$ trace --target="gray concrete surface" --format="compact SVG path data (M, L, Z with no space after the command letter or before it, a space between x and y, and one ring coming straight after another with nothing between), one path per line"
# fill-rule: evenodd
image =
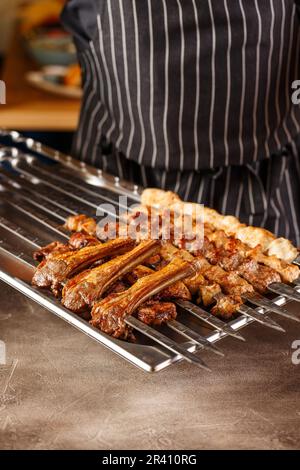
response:
M139 370L4 284L0 283L0 339L7 344L7 365L0 366L0 449L194 449L256 449L294 449L300 447L300 367L292 364L292 342L300 338L300 324L279 320L287 331L286 335L271 331L257 325L252 325L242 332L248 341L244 344L232 338L222 341L222 348L226 355L225 359L209 354L201 355L213 369L213 373L207 373L184 363L178 364L158 374L150 375Z

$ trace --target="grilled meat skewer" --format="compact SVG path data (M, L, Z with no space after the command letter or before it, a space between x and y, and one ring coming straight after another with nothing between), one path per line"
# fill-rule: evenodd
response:
M285 262L273 257L266 256L257 248L253 250L236 238L227 236L223 230L217 230L209 224L205 224L205 233L212 243L206 239L202 253L209 260L212 265L218 265L226 271L236 270L239 275L255 287L257 291L262 293L267 290L268 285L281 280L277 271L273 269L274 264L286 282L298 277L298 267ZM210 269L204 281L203 276L199 275L197 280L189 285L191 292L200 294L199 298L205 306L212 305L217 299L217 303L213 308L212 313L218 314L224 318L230 318L243 302L240 294L250 294L254 292L245 283L244 287L245 291L242 291L240 282L236 286L236 273L230 273L229 281L233 282L233 287L224 285L224 272L217 269ZM259 263L258 260L272 265L271 267ZM147 208L141 208L147 212L144 212L147 217L149 213ZM223 275L223 287L220 285L221 279ZM226 298L222 294L222 290L227 294ZM219 277L216 279L216 273Z
M205 223L204 230L206 236L216 244L217 248L225 248L225 249L233 252L236 257L241 255L251 259L258 263L273 269L275 271L280 275L283 282L292 282L300 277L300 272L299 267L275 256L271 254L266 255L263 253L260 245L255 246L254 248L237 238L231 235L228 235L224 230L218 229L210 223ZM84 224L84 216L80 215L81 216L71 216L68 220L70 219L70 224L67 220L66 227L81 231ZM135 214L130 214L128 222L143 213L150 216L150 211L155 212L160 219L160 224L163 218L163 210L160 212L152 208L140 207ZM86 217L87 223L91 231L92 225L89 218ZM177 241L180 246L184 248L185 244L181 241ZM94 220L94 227L96 232L96 224ZM143 239L148 237L143 233ZM225 216L228 218L228 223L231 216ZM76 217L78 218L78 222L76 223ZM118 231L118 222L117 224L117 233ZM272 274L270 270L268 274ZM149 233L151 229L149 226ZM205 210L210 211L210 209Z
M213 314L226 319L231 318L243 302L241 297L230 291L228 295L222 297L222 288L214 279L212 274L209 279L205 278L202 274L198 274L192 278L184 280L184 283L188 288L192 295L197 295L199 304L201 302L207 307L213 305L212 310ZM172 259L172 257L180 252L180 256L188 261L192 261L194 259L193 255L184 250L179 250L170 244L166 244L169 248L169 256L167 256L168 262ZM248 285L244 280L232 275L231 278L236 277L244 287L244 292L253 292L252 287ZM139 277L142 269L145 275L150 273L145 266L140 266L135 269L140 270ZM175 297L187 300L187 295L181 289L181 293L185 296ZM223 271L222 273L224 280L228 277ZM229 288L229 287L227 282L227 293ZM242 287L239 287L239 292L241 291ZM165 247L161 249L165 252ZM233 286L237 290L237 285ZM173 295L169 298L175 298Z
M84 233L88 235L95 236L96 234L96 229L97 227L96 222L93 218L89 217L86 216L82 214L77 214L79 215L73 215L68 217L63 227L71 232L80 232Z
M115 239L104 244L100 244L93 246L88 246L76 251L72 249L65 252L54 252L50 254L40 263L35 272L32 280L32 284L41 287L50 287L57 296L59 294L63 284L68 279L79 272L87 268L97 261L101 260L109 256L115 256L130 250L134 245L134 241L130 239Z
M34 260L41 262L45 259L51 254L56 253L61 253L68 252L72 250L77 250L84 247L89 246L93 246L99 244L100 242L96 237L85 234L82 232L75 232L70 237L67 244L62 243L57 241L52 242L45 246L35 251L33 255Z
M153 297L154 300L168 300L173 299L191 300L191 294L189 290L183 281L178 281L173 284L167 287ZM138 280L146 276L152 275L155 271L152 269L142 265L139 265L126 275L122 278L130 285L134 285Z
M270 256L274 255L280 259L289 262L293 261L298 256L298 249L294 247L290 241L284 238L277 238L270 232L262 228L247 226L239 221L236 217L230 216L224 216L212 209L204 207L204 214L205 222L209 223L217 229L225 230L226 234L233 235L252 248L260 244L262 252ZM158 189L150 188L143 191L141 201L143 205L155 207L159 209L178 207L183 206L186 204L180 199L178 195L169 191L165 191Z
M91 312L92 317L91 324L106 333L117 338L127 339L131 334L131 328L126 325L124 318L129 315L133 314L141 304L175 282L197 273L198 267L198 260L194 258L193 262L189 263L176 257L171 263L159 271L140 279L131 287L125 292L118 294L112 294L94 305Z
M67 308L77 313L81 312L92 306L94 302L100 299L110 286L114 284L119 279L138 265L144 261L150 256L158 252L160 247L160 242L156 240L148 240L141 243L130 251L111 260L99 266L82 272L69 280L64 287L62 293L62 304Z
M235 272L243 278L254 287L254 289L261 293L265 293L269 284L281 281L280 275L271 268L261 265L253 259L244 255L241 251L235 250L228 246L229 249L224 248L224 245L218 248L213 242L209 241L207 237L204 237L204 241L202 249L195 253L196 257L199 254L203 254L208 261L213 265L218 265L231 275L231 273Z
M236 313L238 309L244 302L241 297L241 293L254 292L253 287L236 275L230 276L217 266L212 266L207 262L203 256L195 258L200 261L200 268L197 274L184 280L184 282L193 294L198 296L198 303L202 302L206 306L214 304L211 309L211 313L224 319L229 319ZM161 250L161 256L168 261L175 257L179 257L191 262L194 256L186 250L177 248L170 243L163 243ZM222 293L226 291L226 296ZM210 268L218 268L213 270Z
M74 232L71 236L68 242L69 246L75 249L79 249L83 248L87 246L93 246L99 244L99 240L94 236L87 234L83 232Z
M41 262L46 259L49 255L55 252L56 253L60 253L69 252L72 248L70 245L61 243L62 242L54 241L43 247L42 247L34 252L33 255L34 260Z
M299 277L299 270L298 266L288 263L279 259L274 256L265 256L258 247L251 249L244 243L238 239L228 235L222 230L211 230L211 225L207 224L205 226L205 234L210 241L214 243L217 249L224 249L239 259L246 258L253 260L272 269L279 274L284 282L292 282ZM235 265L232 265L231 269L235 269Z

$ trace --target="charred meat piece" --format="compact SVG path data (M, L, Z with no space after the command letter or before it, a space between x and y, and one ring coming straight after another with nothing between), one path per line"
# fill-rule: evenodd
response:
M73 215L68 217L65 223L64 227L68 230L72 232L82 232L89 235L95 236L96 232L96 221L92 218L86 216L82 214L78 214L80 215Z
M251 248L240 240L231 236L229 236L222 230L211 231L206 225L205 229L205 233L209 239L214 243L217 248L225 250L229 254L226 256L239 256L242 263L243 258L250 258L263 265L272 269L279 274L284 282L292 282L299 277L300 273L299 267L276 257L277 256L268 256L263 253L260 246L251 249ZM238 265L232 265L227 267L223 269L235 269Z
M237 272L253 286L256 290L262 294L266 292L268 285L274 282L281 282L281 277L277 272L270 268L266 266L260 265L254 260L249 258L244 260L245 261L238 266Z
M172 259L172 257L177 256L186 260L197 259L199 264L199 274L201 274L206 281L219 284L223 292L230 295L240 295L244 293L253 292L254 290L251 285L237 274L233 272L226 272L219 266L213 265L208 262L204 256L200 254L195 257L190 253L182 249L180 250L169 243L165 243L162 248L161 253L165 259Z
M232 295L218 295L216 298L216 304L212 307L211 312L214 315L223 319L230 319L236 314L239 307L243 304L243 300L240 296Z
M256 261L268 267L273 269L280 275L283 282L290 283L297 279L300 275L300 271L299 267L294 264L289 263L276 257L277 256L269 255L267 256L255 248L249 252L249 256L253 257Z
M130 328L128 328L124 320L125 317L134 313L140 305L170 285L178 281L196 273L198 268L198 261L196 260L190 263L175 258L171 263L161 270L150 275L140 279L131 287L126 292L119 294L114 294L95 304L91 312L92 317L91 324L106 333L117 338L127 339L131 332Z
M120 293L125 291L128 289L128 285L126 285L123 281L119 280L118 280L107 290L105 295L110 295L116 293Z
M169 302L148 301L138 308L137 314L137 318L144 323L151 326L160 326L166 323L171 320L176 319L177 314L176 307L173 303Z
M57 253L61 253L68 252L73 249L76 250L83 248L87 246L92 246L100 243L97 238L80 232L75 232L77 233L72 234L67 244L64 244L58 241L54 241L43 247L37 250L33 253L33 257L35 260L40 262L47 258L50 254Z
M199 296L197 300L198 303L202 303L205 306L209 306L215 303L216 297L222 293L222 291L220 285L216 283L208 281L205 285L201 286L200 284L199 287Z
M201 266L200 270L204 277L210 281L218 283L221 287L223 292L227 294L234 295L240 295L244 293L248 293L254 291L253 287L245 280L243 279L237 274L233 272L225 272L221 267L217 266L213 266L203 257L197 256L197 260L198 260Z
M281 277L274 269L260 264L252 257L248 257L242 250L238 250L237 245L236 240L226 237L226 241L220 246L218 244L224 235L224 231L218 231L221 232L216 246L205 237L205 242L203 246L203 254L208 259L211 264L216 264L230 273L235 271L258 291L261 293L265 293L269 284L281 281Z
M94 236L86 234L82 232L76 232L71 235L71 236L69 240L69 246L75 249L79 249L83 248L87 246L92 246L96 245L100 243L98 239Z
M127 273L154 253L159 251L160 245L159 241L152 240L142 242L132 250L105 263L98 267L82 272L68 281L65 286L62 293L62 304L67 308L77 313L82 311L93 305L93 303L100 299L110 286Z
M43 247L42 247L34 252L33 255L34 260L35 260L40 262L47 258L50 254L57 253L63 253L69 251L70 251L70 247L67 245L57 241L54 241Z
M239 306L244 303L240 296L244 289L248 289L253 292L253 287L243 279L236 275L232 276L219 267L210 265L203 256L199 256L200 268L197 274L184 280L184 282L194 296L198 296L197 301L205 306L212 306L211 313L224 319L228 319L235 315ZM169 243L165 243L162 248L161 253L164 259L171 259L177 256L192 260L194 255L184 250L180 250ZM212 272L212 268L216 268L216 272ZM223 290L227 294L223 295Z
M165 300L170 299L174 299L191 300L191 295L189 290L186 286L183 281L178 281L163 290L159 293L154 296L155 300L161 299ZM146 276L152 275L155 271L145 266L141 265L135 268L129 273L125 276L124 281L131 285L132 285L138 280Z
M82 248L82 249L75 251L71 249L67 252L59 253L54 252L39 264L33 276L32 284L39 287L50 287L56 295L58 295L64 282L71 277L81 271L87 268L97 261L106 257L118 255L131 249L134 245L134 241L130 239L116 239L103 244L99 244L95 246Z

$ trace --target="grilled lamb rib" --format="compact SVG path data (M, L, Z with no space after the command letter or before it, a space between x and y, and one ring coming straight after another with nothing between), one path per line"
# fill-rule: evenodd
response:
M191 263L175 258L171 263L161 270L150 275L140 279L131 287L125 292L118 294L113 294L95 304L91 312L92 317L91 324L106 333L117 338L121 338L126 339L130 338L131 330L126 324L124 320L125 317L134 313L140 305L153 296L177 281L197 273L198 267L198 260L194 259Z
M62 294L62 304L74 312L79 313L92 306L95 301L99 300L102 296L115 282L150 256L158 252L160 247L160 242L156 240L148 240L141 243L132 250L105 263L95 268L84 271L69 280L64 287Z
M41 262L45 259L51 254L56 253L61 253L68 252L73 249L76 250L83 248L87 246L93 246L99 244L99 240L95 237L90 235L85 234L82 232L76 232L71 235L68 241L68 243L64 244L58 241L51 242L47 245L42 247L34 252L33 255L34 260Z
M178 299L187 300L191 300L191 294L189 290L183 281L178 281L173 284L167 287L163 290L154 296L153 299L158 300L168 300L172 299L173 300ZM145 266L141 265L135 268L124 277L124 279L128 284L132 285L140 279L146 276L152 275L155 271Z
M56 253L62 253L70 251L71 247L67 244L64 244L60 242L56 241L54 241L45 246L42 247L35 251L34 250L33 256L34 260L38 261L40 262L44 260L48 257L55 252Z
M54 252L48 256L45 260L40 263L35 272L32 280L32 284L39 287L50 287L56 295L60 292L63 283L72 276L90 266L97 261L112 255L118 255L131 249L134 245L134 241L130 239L116 239L103 244L83 248L77 251L71 250L61 253Z

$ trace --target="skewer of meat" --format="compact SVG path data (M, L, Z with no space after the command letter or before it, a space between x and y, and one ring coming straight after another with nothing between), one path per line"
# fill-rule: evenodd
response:
M292 282L299 278L300 274L299 267L275 256L271 254L267 255L263 253L260 245L256 245L254 248L241 241L241 240L225 232L224 230L218 229L210 223L205 223L204 228L204 232L207 237L216 244L218 248L224 248L231 251L236 256L241 254L244 256L272 269L281 276L282 282ZM66 223L67 228L70 229L81 230L84 216L80 215L80 216L71 216ZM130 213L128 223L141 213L144 212L146 217L150 217L150 209L146 207L139 207L135 215ZM182 240L176 240L176 243L184 247L186 243L182 243ZM162 212L157 210L157 215L163 219L163 209ZM87 218L87 225L92 226L89 218ZM149 236L151 239L151 227L149 227ZM146 234L143 232L143 239L147 238ZM78 223L76 223L76 217L78 218ZM231 218L231 216L226 216L224 217ZM95 221L93 226L96 227ZM272 274L270 270L268 274ZM151 209L152 213L154 209Z
M144 261L150 256L158 252L160 248L160 242L156 240L150 240L142 242L130 251L94 268L86 270L69 279L65 285L62 292L62 304L67 308L74 312L79 313L92 306L96 301L100 299L107 290L118 280Z
M199 304L201 301L205 307L211 307L211 313L224 319L229 319L239 311L244 301L241 296L243 294L254 294L254 289L250 284L235 273L228 274L218 266L213 266L208 263L201 254L202 272L196 275L195 279L184 280L192 295L197 295ZM192 261L193 256L185 250L179 250L170 244L165 244L162 248L162 256L169 261L175 256L179 255L188 261ZM255 312L252 310L252 316L255 316ZM251 312L248 308L248 314ZM147 210L145 213L148 215Z
M131 328L126 325L125 321L125 317L134 313L140 305L175 282L197 273L198 267L198 261L195 257L191 263L178 258L176 258L164 268L148 276L141 278L126 291L119 294L113 294L94 304L91 313L92 317L91 324L108 334L117 338L127 339L131 333Z
M219 266L213 266L201 255L197 255L196 258L199 262L199 272L196 277L196 279L192 279L193 285L201 275L210 281L212 281L217 285L207 294L212 296L212 300L216 302L210 312L223 318L230 318L237 312L245 315L269 327L280 331L284 331L276 322L266 315L262 315L254 310L244 305L244 299L252 298L255 294L253 287L243 279L236 274L231 272L227 273ZM170 259L175 256L182 257L186 260L191 260L194 255L183 249L179 249L169 243L165 243L162 247L161 254L164 259ZM199 293L204 292L199 285ZM207 289L204 283L204 289ZM225 296L223 292L227 294Z
M237 312L245 313L246 307L241 307L245 300L251 300L256 305L266 308L291 319L298 320L295 316L283 309L279 308L267 299L254 294L254 289L260 292L265 292L268 286L281 280L277 272L271 268L261 265L252 257L246 256L252 251L248 247L238 240L228 236L222 231L217 231L219 236L216 238L216 231L212 230L210 225L207 224L205 233L212 238L218 240L218 248L214 246L207 239L202 250L199 254L204 254L210 263L202 257L202 267L206 272L206 276L198 275L196 292L197 290L199 294L199 298L205 306L209 306L213 304L212 313L223 318L229 318ZM247 314L253 318L256 316L256 312L248 308ZM147 217L149 215L146 208L145 213ZM226 243L226 251L224 248L224 243ZM229 274L220 268L224 268ZM258 320L263 322L260 316ZM264 323L268 323L266 317ZM232 272L233 268L236 272Z
M59 294L63 284L71 277L92 265L92 264L109 256L115 256L130 250L134 246L135 242L130 239L116 239L103 244L99 244L92 246L87 246L79 250L70 249L66 251L60 252L55 251L49 254L37 267L32 280L32 284L39 287L49 287L57 295Z
M247 226L243 224L236 218L232 216L224 216L212 209L204 208L204 214L205 222L210 224L217 229L224 230L228 235L233 235L253 249L260 244L262 252L270 256L273 255L282 260L289 262L293 261L298 256L298 249L294 247L290 241L284 238L277 238L270 232L262 228ZM143 205L155 207L159 209L177 207L185 204L178 195L169 191L165 191L152 188L144 189L141 199Z
M209 224L205 226L205 235L210 241L214 243L217 249L223 249L230 254L237 256L240 258L248 258L272 269L281 276L281 279L285 282L292 282L299 277L299 270L298 266L283 261L274 256L267 256L260 251L259 247L252 249L235 237L229 236L222 230L211 230L211 226ZM231 269L236 269L233 264Z

